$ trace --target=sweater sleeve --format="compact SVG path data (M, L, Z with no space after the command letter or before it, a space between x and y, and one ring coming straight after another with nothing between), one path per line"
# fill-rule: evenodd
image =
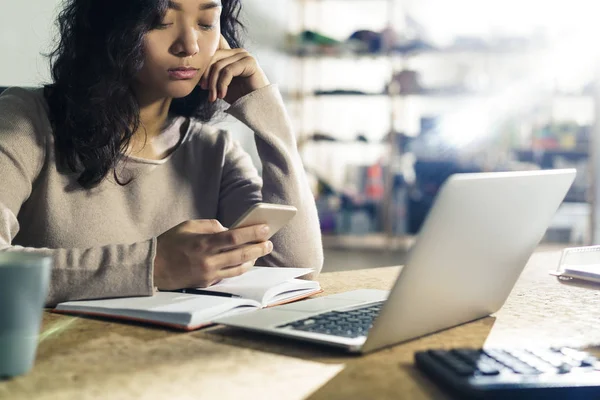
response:
M279 91L275 85L270 85L242 97L226 111L253 130L258 153L263 166L262 179L258 174L248 154L243 151L237 143L231 143L226 151L219 203L219 219L229 226L253 204L260 201L270 203L292 205L298 209L296 216L270 240L274 243L274 252L258 261L262 265L282 267L299 267L312 268L316 271L311 278L315 278L321 270L323 263L323 252L319 221L314 198L308 183L297 147L295 137Z
M45 166L46 160L48 127L43 123L46 113L41 104L35 100L31 92L17 88L10 88L0 95L0 169L2 178L0 186L0 251L21 251L48 255L53 258L53 263L50 286L46 304L52 306L63 301L114 297L151 295L153 291L153 262L156 249L156 239L149 239L143 242L131 244L119 244L87 249L57 249L24 247L12 244L20 229L18 217L21 206L30 198L35 180Z

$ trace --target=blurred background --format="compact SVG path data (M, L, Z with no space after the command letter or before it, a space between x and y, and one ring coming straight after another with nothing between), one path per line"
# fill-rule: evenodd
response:
M430 208L441 185L452 174L462 172L503 171L575 167L578 173L577 179L546 234L544 242L567 246L594 244L600 241L600 206L597 201L600 144L597 117L600 107L598 50L595 44L600 28L596 20L600 6L588 0L243 0L243 18L248 30L247 48L253 52L271 80L279 85L297 133L299 147L318 206L326 251L326 269L346 269L402 263ZM0 68L0 86L33 86L49 81L48 65L40 53L48 50L54 33L53 22L59 0L16 1L0 0L4 12L0 16L0 50L4 56ZM238 122L223 117L217 122L232 131L260 167L251 132Z

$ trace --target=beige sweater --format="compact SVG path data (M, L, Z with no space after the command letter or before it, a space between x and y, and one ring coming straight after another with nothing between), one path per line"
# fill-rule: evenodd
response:
M247 154L228 134L193 120L188 125L182 116L165 129L164 136L179 138L182 130L183 140L166 159L155 161L123 156L118 176L135 178L128 186L119 186L111 176L91 191L82 188L76 183L77 174L57 169L53 137L48 117L48 107L41 90L7 89L0 97L0 251L22 250L52 255L54 262L47 304L51 306L61 301L110 297L149 295L153 293L153 264L156 248L156 237L181 222L193 219L217 219L225 226L229 226L254 203L262 201L297 206L298 214L288 225L273 237L274 252L259 261L261 265L288 267L310 267L319 272L323 262L322 245L315 203L306 180L289 119L276 86L270 85L240 99L226 111L254 130L258 153L263 164L262 180Z

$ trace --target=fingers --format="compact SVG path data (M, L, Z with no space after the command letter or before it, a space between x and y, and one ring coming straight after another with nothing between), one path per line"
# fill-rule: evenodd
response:
M241 275L249 271L254 265L255 261L251 261L238 266L227 268L221 269L217 274L219 282L222 279L229 278Z
M212 59L210 64L206 70L201 78L200 85L203 89L208 90L208 86L207 82L208 82L211 70L212 65L217 62L225 58L230 57L231 52L223 52L222 50L231 50L231 47L224 36L221 34L219 43L218 50L221 50L216 52Z
M210 91L209 100L213 102L220 98L224 98L227 93L227 90L234 77L244 75L251 64L245 61L251 61L252 57L245 50L239 49L235 49L234 53L225 58L221 58L213 62L206 72L201 83L202 88Z
M220 61L236 55L242 53L246 53L246 51L242 49L232 49L234 50L228 49L230 50L219 50L215 53L210 61L210 63L204 72L199 83L199 84L203 89L207 90L209 89L208 84L209 78L211 74L213 65Z
M229 86L233 80L234 77L242 74L246 70L245 65L239 62L244 60L245 56L241 55L234 59L233 57L221 61L222 65L214 65L212 73L209 82L209 86L211 89L211 98L213 102L218 98L224 99L227 94ZM225 63L230 61L226 66Z
M254 264L257 259L269 254L272 250L273 246L271 242L265 242L258 244L245 246L237 249L207 257L196 264L196 268L193 269L195 278L193 278L194 286L201 287L207 287L217 282L222 279L240 275L248 271Z
M268 225L257 225L248 227L233 229L212 235L207 239L210 240L210 245L214 250L216 252L220 252L225 251L242 246L247 244L264 242L268 239L270 230Z
M210 75L212 67L215 63L234 55L242 50L235 51L237 50L218 50L213 56L208 66L204 72L199 83L202 88L206 90L208 89L207 83Z
M216 101L217 98L225 98L229 87L234 77L243 75L246 70L247 64L243 61L249 57L248 53L240 53L236 55L220 61L214 64L211 69L211 74L209 78L208 85L211 95L210 97L211 101Z
M258 259L271 253L273 249L273 245L269 240L258 244L248 245L232 250L214 255L208 258L207 262L210 267L214 268L216 273L219 278L223 278L222 274L228 274L227 269L236 268L245 265L249 263L253 264Z

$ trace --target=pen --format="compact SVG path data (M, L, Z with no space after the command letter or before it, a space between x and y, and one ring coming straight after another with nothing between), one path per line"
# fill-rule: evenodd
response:
M168 292L174 292L190 294L207 295L223 297L234 298L240 298L241 296L236 295L228 293L219 292L213 291L194 288L182 288L184 289L168 290Z

